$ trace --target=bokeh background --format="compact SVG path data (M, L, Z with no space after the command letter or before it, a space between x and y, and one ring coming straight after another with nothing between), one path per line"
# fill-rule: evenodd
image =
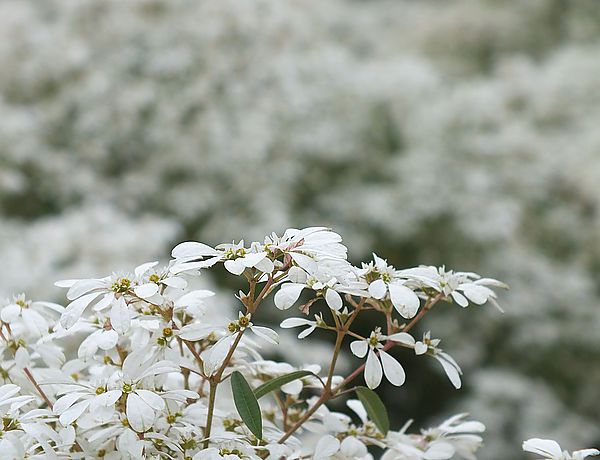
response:
M7 296L23 291L35 298L62 299L52 281L73 276L102 276L156 258L166 260L174 243L192 238L212 244L244 237L248 240L292 226L328 225L343 234L355 264L369 257L372 249L400 268L423 263L479 272L507 281L512 289L500 299L507 312L502 316L492 308L441 308L425 322L465 369L465 388L456 393L434 366L405 361L410 381L399 391L382 387L397 428L410 417L427 424L455 411L468 411L488 426L482 460L521 459L520 442L531 436L554 437L568 447L600 446L600 88L600 6L597 0L458 0L454 1L230 0L0 0L0 295ZM228 284L218 276L207 280L221 286Z

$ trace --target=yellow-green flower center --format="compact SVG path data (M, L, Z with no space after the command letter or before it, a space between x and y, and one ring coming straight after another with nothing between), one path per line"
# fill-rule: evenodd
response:
M114 282L113 283L111 287L111 290L117 293L124 293L128 291L131 287L131 280L127 279L129 278L119 278Z

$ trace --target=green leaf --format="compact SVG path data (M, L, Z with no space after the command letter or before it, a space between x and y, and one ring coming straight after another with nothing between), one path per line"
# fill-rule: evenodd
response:
M382 434L386 435L389 430L389 420L386 408L384 404L375 392L366 387L357 387L355 391L358 397L362 403L369 417L375 424Z
M263 384L254 390L254 394L257 399L261 398L267 394L277 389L286 384L298 379L311 375L316 375L309 371L304 370L302 371L297 371L286 374L268 381Z
M262 421L260 407L252 389L246 380L240 372L234 371L231 377L231 386L233 394L235 406L242 420L250 430L258 439L262 439Z

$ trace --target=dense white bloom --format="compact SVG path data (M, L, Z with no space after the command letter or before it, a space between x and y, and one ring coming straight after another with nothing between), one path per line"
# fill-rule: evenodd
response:
M418 435L406 435L404 431L387 433L372 406L351 398L346 405L357 413L360 423L326 406L330 399L355 390L347 386L360 372L361 366L346 377L336 374L336 364L347 336L357 339L349 343L352 354L365 359L364 377L369 389L378 387L384 375L396 387L405 383L404 368L387 350L395 346L412 348L417 355L427 354L440 361L454 385L460 386L460 368L428 333L418 342L391 315L395 306L403 316L415 315L424 292L411 277L402 278L380 258L358 270L348 264L340 236L325 228L317 227L268 236L263 243L217 245L214 249L201 243L183 243L174 249L175 260L160 269L155 261L140 265L130 274L123 272L103 278L69 280L56 283L68 288L66 309L54 304L29 302L21 295L0 311L0 352L7 358L2 376L5 380L26 381L29 394L17 397L19 387L10 384L0 387L0 409L6 409L3 418L7 432L0 441L15 458L23 451L49 458L172 459L298 459L373 460L368 446L383 448L385 459L404 455L419 460L446 459L455 453L469 460L480 446L482 426L459 415ZM275 306L288 308L297 301L304 288L313 295L301 309L306 314L318 299L325 299L325 311L314 315L314 320L298 317L283 319L281 328L305 327L298 337L305 338L318 328L338 338L325 376L321 365L297 365L265 359L260 353L262 340L276 347L280 337L274 329L254 323L266 297L274 293ZM227 320L228 312L210 305L214 292L204 289L190 290L183 273L210 267L220 261L231 274L244 274L248 286L237 293L241 308L235 320ZM366 339L351 329L358 317L370 309L379 314L389 331L400 331L385 336L378 325ZM74 342L78 359L66 360L65 342ZM239 375L245 379L251 391L263 387L257 407ZM406 313L412 301L399 301L400 297L416 299L416 310ZM303 443L309 432L316 433L314 443ZM426 295L430 306L441 299ZM396 288L411 292L398 297ZM231 392L223 386L231 381Z

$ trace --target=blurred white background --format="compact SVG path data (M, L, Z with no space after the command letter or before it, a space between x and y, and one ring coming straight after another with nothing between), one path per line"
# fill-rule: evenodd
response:
M600 444L600 128L600 4L595 0L320 1L64 0L0 0L0 294L5 297L25 290L31 297L61 300L53 281L72 276L100 276L156 258L167 259L173 243L192 237L213 244L242 237L250 239L291 226L329 225L343 235L356 264L373 249L399 267L425 263L476 271L507 281L513 289L501 299L507 314L485 309L465 313L449 307L429 323L464 367L467 385L463 391L454 393L434 371L425 367L399 392L388 392L397 427L406 420L435 421L448 412L465 409L488 426L483 460L521 459L520 442L531 436L553 437L569 448Z

